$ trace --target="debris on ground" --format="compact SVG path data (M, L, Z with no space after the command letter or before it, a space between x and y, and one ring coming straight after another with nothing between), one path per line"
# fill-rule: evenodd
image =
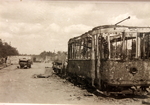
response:
M93 94L87 93L85 94L83 95L85 96L95 96Z
M35 74L31 77L36 78L49 78L50 76L51 75L39 74Z
M18 70L20 67L21 66L17 66Z
M45 71L44 74L35 74L31 77L34 78L49 78L52 74L53 76L53 72L51 68L49 67L45 67Z
M81 100L81 97L77 97L78 100Z
M146 100L142 100L142 104L145 104L150 105L150 100L144 99Z

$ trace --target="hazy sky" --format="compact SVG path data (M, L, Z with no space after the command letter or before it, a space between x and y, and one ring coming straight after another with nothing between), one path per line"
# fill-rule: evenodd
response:
M119 25L142 26L150 26L150 2L117 2L83 1L57 1L31 0L2 0L0 4L0 38L4 41L10 43L14 47L16 47L21 54L39 54L43 51L67 51L67 45L69 38L75 37L80 35L88 31L97 26L102 25L114 24L123 19L131 15L131 19L127 20Z

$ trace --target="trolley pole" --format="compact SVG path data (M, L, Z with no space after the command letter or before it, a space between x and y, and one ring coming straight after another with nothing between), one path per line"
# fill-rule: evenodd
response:
M130 19L130 16L122 20L115 24L116 25L117 25L122 22L128 19Z

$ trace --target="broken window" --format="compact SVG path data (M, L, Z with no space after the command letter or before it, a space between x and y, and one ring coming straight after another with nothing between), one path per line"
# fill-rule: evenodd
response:
M136 58L136 50L137 52L136 47L136 42L137 40L136 35L138 34L134 33L124 33L124 32L120 34L115 34L110 36L110 58L116 60L121 60Z
M143 33L144 34L141 33L142 36L141 41L141 57L145 59L148 59L150 56L150 33L145 33L147 34Z
M110 57L114 59L121 59L122 53L123 42L122 35L120 34L118 35L114 35L110 36L110 51L111 49L110 53Z
M125 34L125 44L123 45L127 46L125 48L124 54L125 52L125 58L130 59L132 59L136 57L136 34L132 33L127 33L129 34Z
M80 38L73 41L68 44L69 56L68 54L69 59L90 59L91 57L92 42L92 41L91 37L87 37L80 39Z
M83 39L82 44L81 51L81 55L83 59L90 59L91 57L92 41L93 40L89 37L87 37Z

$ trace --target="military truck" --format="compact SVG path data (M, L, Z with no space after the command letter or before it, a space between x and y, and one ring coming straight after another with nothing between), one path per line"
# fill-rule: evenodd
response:
M20 68L31 68L32 61L30 59L22 58L24 59L19 59L19 62Z

